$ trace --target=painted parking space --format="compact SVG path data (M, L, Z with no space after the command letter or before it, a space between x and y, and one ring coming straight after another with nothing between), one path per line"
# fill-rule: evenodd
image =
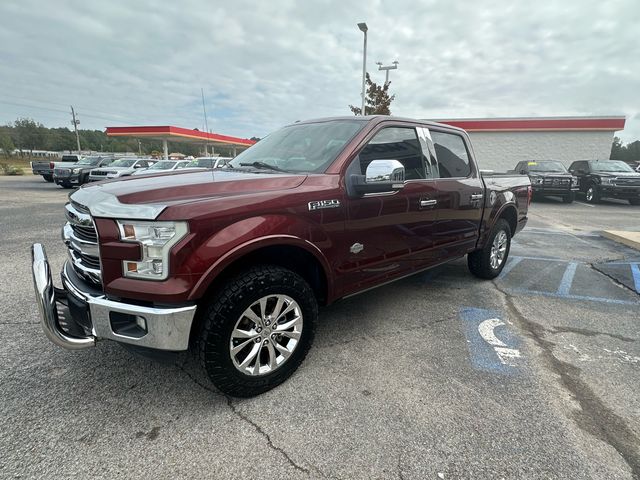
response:
M460 310L459 316L467 343L472 366L476 369L500 374L511 375L518 372L518 368L524 364L524 356L521 350L521 343L514 330L504 319L504 314L499 311L472 307L465 307Z
M636 262L614 262L615 264L592 265L588 263L554 258L519 256L511 256L498 279L503 288L513 294L536 295L573 300L625 305L640 305L640 269ZM609 274L614 271L618 272L616 276Z

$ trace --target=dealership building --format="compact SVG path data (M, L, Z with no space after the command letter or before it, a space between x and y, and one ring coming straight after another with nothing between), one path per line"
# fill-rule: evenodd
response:
M512 169L517 162L525 160L559 160L567 166L575 160L609 159L614 133L623 129L625 124L625 116L603 116L601 117L550 117L449 119L436 121L462 128L469 133L475 154L481 169L485 170L504 171Z

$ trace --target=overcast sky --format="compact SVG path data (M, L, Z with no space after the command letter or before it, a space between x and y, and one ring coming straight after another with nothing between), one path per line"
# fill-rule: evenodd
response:
M394 115L423 118L578 115L627 115L627 127L619 134L626 142L640 138L640 6L637 0L513 1L293 1L193 1L165 2L134 0L85 1L1 0L0 13L0 125L26 115L50 126L70 125L69 103L75 106L84 129L121 125L171 125L202 129L204 125L200 89L204 88L210 131L245 137L262 136L281 125L300 119L349 114L348 104L359 105L363 36L355 24L368 22L368 70L376 81L384 82L384 72L377 72L375 62L399 60L399 69L391 72Z

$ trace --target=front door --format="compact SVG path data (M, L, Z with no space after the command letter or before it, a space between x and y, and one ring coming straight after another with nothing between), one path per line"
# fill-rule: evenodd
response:
M358 154L349 170L364 174L369 163L374 160L391 159L400 161L405 169L405 187L398 192L381 194L369 194L359 198L347 198L347 217L344 242L345 256L340 268L344 280L349 290L359 290L411 272L433 262L433 245L434 227L437 215L435 179L431 178L431 170L426 160L416 128L390 126L381 128Z

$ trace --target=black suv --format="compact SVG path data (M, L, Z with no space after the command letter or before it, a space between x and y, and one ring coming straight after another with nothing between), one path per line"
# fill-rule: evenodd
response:
M88 182L90 171L95 168L106 166L114 161L116 157L110 156L86 156L76 163L66 166L56 166L53 173L53 178L56 184L66 188L70 188L81 185Z
M566 168L560 161L546 160L544 161L522 161L517 164L512 173L528 175L530 179L534 196L558 196L562 197L564 203L571 203L575 200L575 195L578 189L578 181Z
M569 168L570 172L578 177L580 191L585 194L586 200L591 203L597 203L603 197L622 199L628 200L631 205L640 205L640 174L635 172L629 165L622 161L612 160L593 160L589 161L574 161Z

